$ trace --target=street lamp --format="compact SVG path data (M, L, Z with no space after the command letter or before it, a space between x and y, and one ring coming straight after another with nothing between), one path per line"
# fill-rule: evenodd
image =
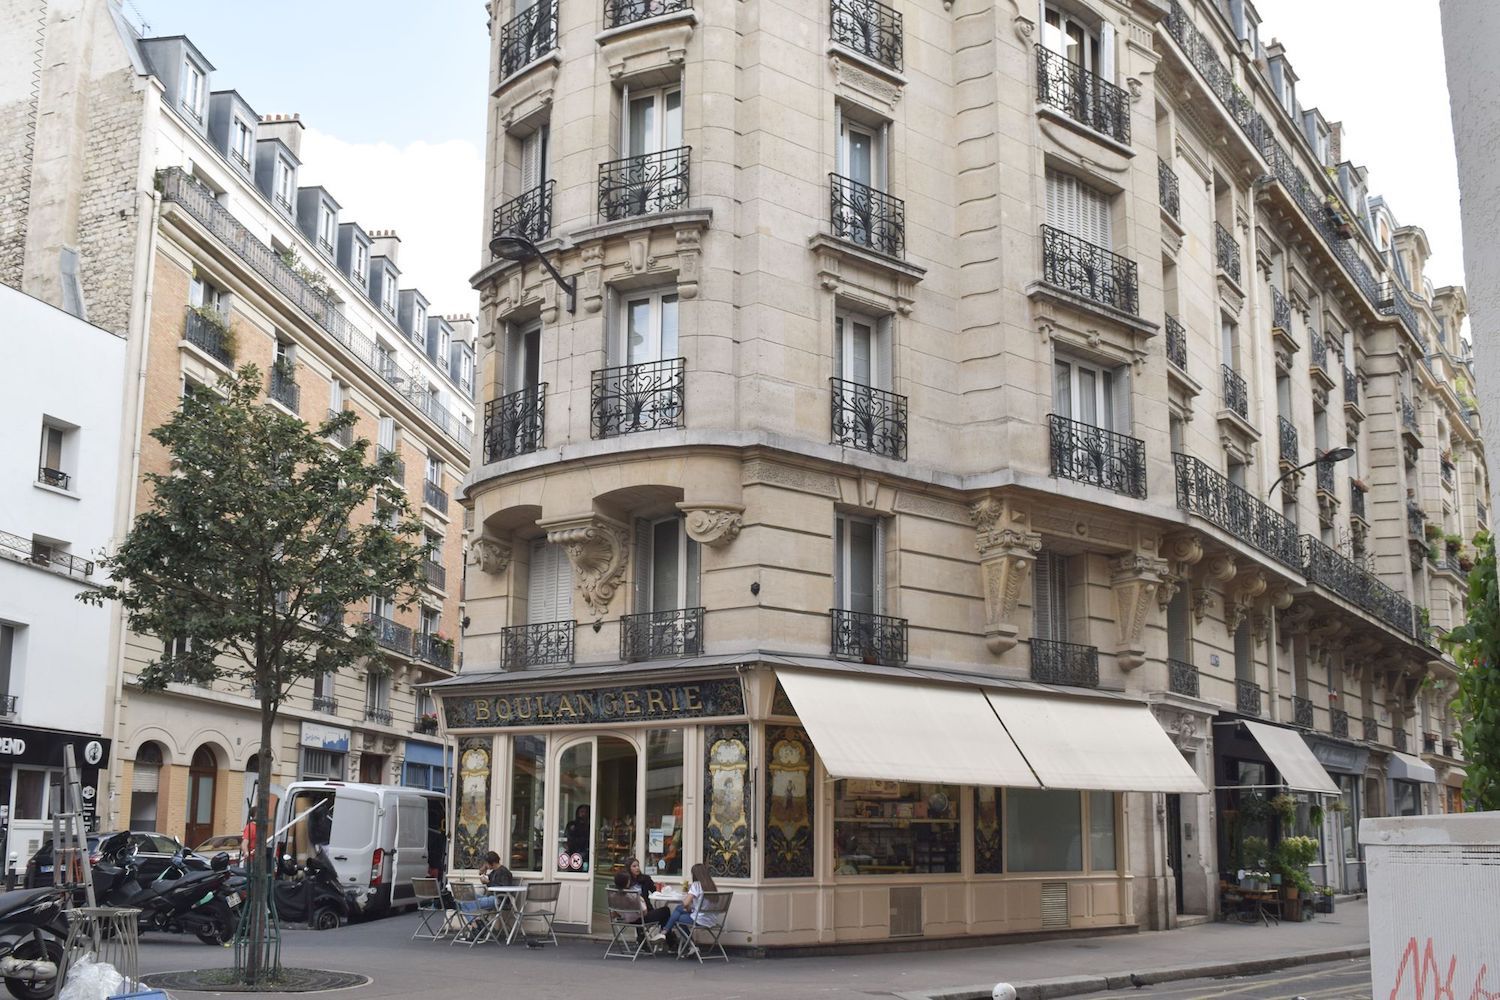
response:
M525 237L513 234L503 234L492 239L489 245L491 253L497 258L522 263L533 260L539 260L558 287L564 291L568 298L567 310L570 314L576 312L576 278L564 278L533 242Z
M1284 473L1274 481L1267 494L1267 500L1271 497L1277 486L1289 477L1301 471L1314 465L1331 465L1335 463L1345 461L1353 457L1355 453L1354 449L1345 446L1326 451L1321 455Z

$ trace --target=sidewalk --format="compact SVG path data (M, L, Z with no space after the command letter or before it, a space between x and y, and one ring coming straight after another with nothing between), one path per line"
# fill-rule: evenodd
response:
M1072 995L1106 986L1105 977L1174 969L1176 978L1255 971L1268 960L1294 962L1362 954L1368 949L1367 903L1341 902L1336 913L1308 923L1274 925L1208 924L1176 931L1001 945L970 949L796 958L741 959L700 965L666 959L602 960L605 941L565 939L559 948L469 947L409 940L416 917L402 916L328 932L288 931L283 936L283 964L365 973L375 981L357 992L361 1000L403 997L472 997L478 988L538 1000L565 1000L607 992L612 1000L698 1000L706 994L718 1000L772 996L782 1000L857 1000L895 996L906 1000L986 998L997 981L1027 986L1022 998ZM227 949L209 949L191 938L146 934L141 941L141 972L229 966L233 958Z

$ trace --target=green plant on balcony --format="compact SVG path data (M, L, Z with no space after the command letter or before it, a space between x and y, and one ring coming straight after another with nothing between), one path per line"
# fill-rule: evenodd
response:
M1441 527L1434 523L1429 522L1425 524L1424 531L1426 540L1430 542L1435 542L1439 540L1444 536Z
M418 718L417 728L420 733L431 734L436 733L438 726L438 717L436 713L424 713Z
M1446 551L1450 554L1456 555L1462 547L1462 537L1455 533L1444 533L1443 538L1444 544Z
M1467 573L1471 571L1474 565L1474 561L1472 555L1466 551L1459 553L1458 560L1458 566L1462 572Z
M208 305L189 306L189 312L217 334L224 352L233 360L237 355L237 335L228 317L215 307Z
M331 296L331 287L327 278L322 272L303 263L295 248L288 248L279 254L280 260L311 288L316 293L325 299Z

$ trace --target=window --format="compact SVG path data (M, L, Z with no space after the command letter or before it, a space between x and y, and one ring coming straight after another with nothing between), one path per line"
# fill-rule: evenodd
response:
M70 434L66 428L50 423L43 423L41 430L38 483L66 490L71 489L73 467Z
M622 307L616 351L624 364L632 365L674 359L679 356L678 333L678 296L674 293L658 292L628 297Z
M377 617L389 620L394 616L394 603L390 595L382 594L372 595L371 602L371 613Z
M573 586L571 573L572 567L563 547L543 539L534 540L530 549L527 613L526 624L539 624L570 620L573 614L572 605Z
M227 314L227 295L218 287L203 277L196 275L191 280L189 288L189 304L196 308L205 308L213 310L223 315Z
M149 742L142 745L136 752L131 783L131 793L129 827L133 830L155 830L157 826L160 778L163 760L159 743Z
M234 159L248 168L250 164L254 137L253 129L242 119L235 116L233 123L231 139L231 152Z
M427 316L425 308L418 303L413 302L412 321L410 333L414 340L419 340L425 348L425 341L427 322Z
M429 454L426 461L426 481L441 487L444 481L444 462L437 456Z
M320 749L302 748L301 778L305 780L343 780L345 754Z
M314 675L313 680L313 688L314 708L332 711L332 706L335 696L336 675L332 672L324 672Z
M1227 317L1221 317L1221 363L1232 369L1238 368L1236 362L1238 350L1238 329L1237 324Z
M395 274L388 269L383 271L382 284L382 297L381 304L383 309L391 315L395 315L397 308L397 283Z
M446 364L450 356L452 346L451 333L446 324L439 323L437 330L435 348L438 361L442 364Z
M396 427L394 418L382 415L378 420L378 434L377 443L380 448L386 451L394 451L396 446Z
M320 207L318 235L320 247L330 256L334 250L336 230L336 218L333 209L324 202Z
M1008 871L1018 873L1083 871L1081 795L1074 791L1044 789L1012 788L1006 791L1005 838L1008 848Z
M466 348L459 352L459 382L462 389L467 393L472 393L474 382L474 357Z
M535 389L540 383L540 348L541 328L538 323L522 328L512 328L510 336L509 369L507 380L510 390ZM631 335L627 333L624 339L629 340ZM627 305L625 311L629 312L631 305ZM650 298L644 300L649 307ZM625 322L630 322L628 315Z
M277 336L274 347L274 364L277 368L288 369L295 364L295 346L292 342Z
M356 238L352 240L353 249L351 275L352 280L361 287L365 287L367 283L369 266L368 248Z
M637 520L636 524L637 572L636 595L636 609L638 613L676 610L698 607L699 546L687 536L684 521L679 515L654 521Z
M1112 227L1111 198L1068 174L1048 170L1046 175L1047 191L1047 224L1094 245L1107 249L1112 247Z
M1067 558L1057 552L1043 551L1036 557L1033 574L1033 637L1042 640L1067 642L1069 638L1069 619L1067 589Z
M544 819L546 757L546 740L544 736L523 735L512 737L512 770L511 783L508 867L517 872L541 872L543 868L545 827Z
M1393 780L1393 816L1414 816L1422 814L1420 788L1417 782L1402 780Z
M1344 774L1331 775L1340 786L1340 796L1344 807L1339 820L1342 825L1342 838L1346 861L1359 861L1359 844L1357 831L1359 823L1359 797L1358 776Z
M16 627L6 624L0 624L0 696L10 696L16 643ZM13 711L13 707L8 704L3 707L8 712Z
M440 622L441 614L438 610L424 607L421 611L420 624L420 631L422 635L434 635L440 632ZM441 539L437 539L439 548L441 544Z
M852 779L836 782L834 803L836 875L908 875L916 873L959 873L961 836L960 791L958 786L893 781Z
M388 381L393 381L398 378L399 370L394 349L383 343L376 343L376 365L380 375Z
M205 94L205 78L202 70L190 60L186 60L184 64L183 91L182 107L193 117L201 122L203 118L203 109Z
M1253 683L1255 679L1254 645L1249 623L1241 622L1234 636L1235 679Z
M1070 359L1057 359L1054 363L1054 412L1076 421L1108 430L1116 429L1116 408L1119 403L1116 398L1116 372L1089 363Z
M836 518L835 536L834 603L836 608L863 614L880 614L882 603L882 560L880 528L878 522L839 514Z
M889 342L888 323L865 316L841 311L835 318L835 346L834 367L836 378L859 385L884 389L890 385Z
M842 176L871 188L883 190L886 185L886 142L888 126L884 124L876 126L850 120L841 105L836 107L839 132L839 139L836 151L836 172Z
M623 92L624 114L622 120L624 131L621 146L627 157L642 156L678 148L682 145L682 121L681 88L670 87L633 93L627 86Z
M544 123L521 141L520 157L521 161L521 193L529 192L544 184L547 179L547 159L550 134L549 125Z
M275 200L285 208L290 211L294 192L294 173L292 165L289 161L283 158L278 158L276 167Z
M1094 871L1113 871L1117 867L1115 794L1108 791L1093 791L1086 793L1089 813L1090 867Z
M372 670L366 674L366 705L367 711L384 711L388 709L389 687L388 676Z
M682 729L650 730L646 735L646 861L642 871L651 876L680 876L683 872L683 850L684 754Z
M1166 614L1166 628L1169 658L1184 663L1191 663L1191 635L1192 617L1189 600L1189 587L1179 586L1168 603Z
M562 751L559 761L559 785L557 793L558 808L554 820L558 836L559 868L561 872L561 855L565 853L569 856L568 871L573 872L588 872L590 868L590 849L593 824L590 819L592 793L593 743L587 741L571 745Z
M1044 47L1061 55L1090 72L1098 74L1108 80L1113 80L1112 66L1107 72L1104 64L1112 56L1107 47L1101 45L1098 35L1091 26L1050 3L1044 5L1044 20L1041 30L1041 41Z
M332 379L329 384L329 410L334 413L340 413L344 408L346 397L346 387L339 379Z

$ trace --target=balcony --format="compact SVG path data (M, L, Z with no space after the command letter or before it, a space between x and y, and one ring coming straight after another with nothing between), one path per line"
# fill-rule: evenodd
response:
M1481 501L1476 501L1476 516L1479 527L1488 530L1488 524L1487 505Z
M1391 745L1399 752L1407 752L1408 742L1407 734L1404 729L1394 728L1392 732L1392 740Z
M1355 480L1351 479L1349 492L1350 500L1350 517L1359 521L1368 523L1368 517L1366 511L1366 492Z
M1298 542L1295 525L1195 457L1177 453L1174 458L1178 507L1203 518L1231 535L1291 568L1300 570Z
M834 378L830 380L831 392L831 443L864 451L901 461L907 458L907 397L859 383Z
M1131 143L1130 98L1127 92L1042 44L1036 44L1038 103L1057 110L1070 119L1123 145Z
M1180 321L1174 316L1168 315L1165 318L1166 348L1166 355L1169 362L1181 371L1186 372L1187 368L1187 346L1185 329Z
M1273 286L1271 290L1272 308L1272 331L1280 331L1289 334L1291 330L1292 310L1290 303L1282 293L1282 292Z
M491 240L504 236L520 237L535 243L542 241L550 234L555 181L550 180L496 207L492 214Z
M605 0L604 9L604 22L607 29L618 28L663 15L693 10L693 0Z
M906 619L839 609L831 609L831 652L837 658L870 664L899 665L906 663L908 652L908 623Z
M1350 728L1350 717L1347 711L1340 709L1330 709L1330 731L1333 736L1345 739L1349 738Z
M1252 681L1236 678L1236 709L1240 714L1259 717L1262 713L1262 689Z
M1164 159L1158 159L1158 182L1159 204L1162 210L1168 213L1174 219L1180 220L1180 190L1178 176Z
M542 450L544 445L545 407L547 384L542 383L534 387L523 388L487 402L485 408L484 437L484 461L489 464Z
M219 316L204 307L191 307L187 307L184 340L205 353L226 367L234 367L234 358L230 348L230 337L228 333L228 320Z
M438 591L444 591L446 587L446 571L444 566L440 563L429 560L424 560L424 574L426 583L429 587Z
M685 416L685 359L677 358L598 370L593 373L591 396L592 438L601 439L645 431L683 427Z
M1410 601L1377 578L1312 535L1302 535L1299 540L1302 560L1301 570L1309 583L1330 591L1371 614L1398 632L1409 637L1413 636L1413 610Z
M404 655L411 655L413 647L413 633L411 629L392 620L374 613L367 613L365 617L366 623L373 632L378 645L387 650Z
M1231 411L1243 419L1248 420L1248 389L1244 378L1230 366L1221 364L1223 404L1226 409Z
M1169 689L1172 693L1196 698L1200 696L1200 678L1198 670L1189 662L1168 658L1167 663L1169 674Z
M684 147L623 158L601 164L598 177L598 212L602 220L611 221L662 213L680 208L686 204L690 188L690 147Z
M1299 450L1298 431L1295 425L1287 418L1278 416L1278 427L1279 455L1282 462L1295 468L1299 463Z
M1456 749L1455 742L1451 739L1446 738L1442 740L1442 754L1447 757L1452 758L1456 758Z
M620 658L629 662L667 658L679 658L701 655L703 651L703 607L624 615L620 620Z
M1369 716L1362 718L1362 737L1364 741L1374 743L1379 742L1379 724L1377 719Z
M1047 284L1107 307L1133 315L1138 313L1138 288L1136 263L1054 227L1042 225L1043 279Z
M68 490L70 481L70 475L62 471L44 466L39 466L38 482L58 489Z
M1216 265L1237 285L1242 281L1241 249L1233 234L1221 224L1215 222Z
M1443 484L1450 489L1454 488L1455 482L1455 467L1451 460L1444 458L1440 460L1440 474Z
M391 475L391 479L398 484L404 483L406 472L404 462L394 450L378 444L376 450L376 457L377 461L384 459L388 456L394 456Z
M421 633L416 637L415 654L418 660L445 671L453 671L453 642L430 633Z
M890 7L873 0L831 0L831 41L899 73L903 65L903 23L901 14Z
M382 725L389 726L393 724L393 714L390 708L367 704L364 711L364 720Z
M351 424L333 432L329 439L343 447L348 447L352 445L354 438L354 426ZM329 409L327 413L327 419L331 421L341 416L343 411Z
M860 182L830 172L830 220L834 236L854 243L886 256L900 258L904 256L904 201Z
M332 715L337 714L338 708L338 703L335 697L324 695L315 695L312 699L312 711Z
M508 670L522 670L542 666L571 664L574 660L576 621L567 620L506 627L502 629L502 668Z
M1344 400L1346 407L1351 407L1358 411L1359 407L1359 378L1356 372L1346 368L1343 373L1343 382Z
M1316 473L1316 485L1318 492L1325 495L1331 499L1336 497L1335 480L1335 471L1333 463L1320 463L1315 467Z
M449 496L439 485L429 480L424 479L423 488L423 503L434 510L446 514L449 508Z
M1396 282L1384 282L1379 287L1376 304L1378 311L1383 315L1391 315L1399 319L1413 337L1418 337L1421 329L1418 322L1416 312L1405 292Z
M266 391L270 398L295 414L299 412L300 404L300 390L290 366L272 365Z
M499 77L504 80L557 47L558 29L558 0L538 0L535 4L502 26L499 54Z
M1037 682L1057 685L1094 688L1099 686L1098 652L1096 647L1060 641L1033 638L1030 643L1030 679Z
M1420 447L1421 441L1420 430L1416 408L1409 397L1404 396L1400 397L1400 418L1402 433L1411 438L1413 443Z
M1425 548L1426 522L1426 514L1420 506L1413 502L1409 501L1407 507L1407 523L1410 540L1414 542L1421 542Z
M10 557L71 576L84 577L91 576L95 568L94 562L80 558L11 533L0 531L0 550Z
M1436 734L1428 733L1424 733L1422 739L1422 753L1435 754L1438 752L1438 738Z
M1314 704L1310 699L1293 695L1292 700L1294 725L1309 730L1314 728Z
M1050 475L1092 485L1136 499L1145 499L1147 492L1145 445L1141 440L1055 414L1049 414L1050 446Z
M1331 391L1337 384L1329 358L1329 350L1326 338L1315 332L1311 332L1309 338L1310 357L1309 364L1309 371L1313 379L1324 389Z

